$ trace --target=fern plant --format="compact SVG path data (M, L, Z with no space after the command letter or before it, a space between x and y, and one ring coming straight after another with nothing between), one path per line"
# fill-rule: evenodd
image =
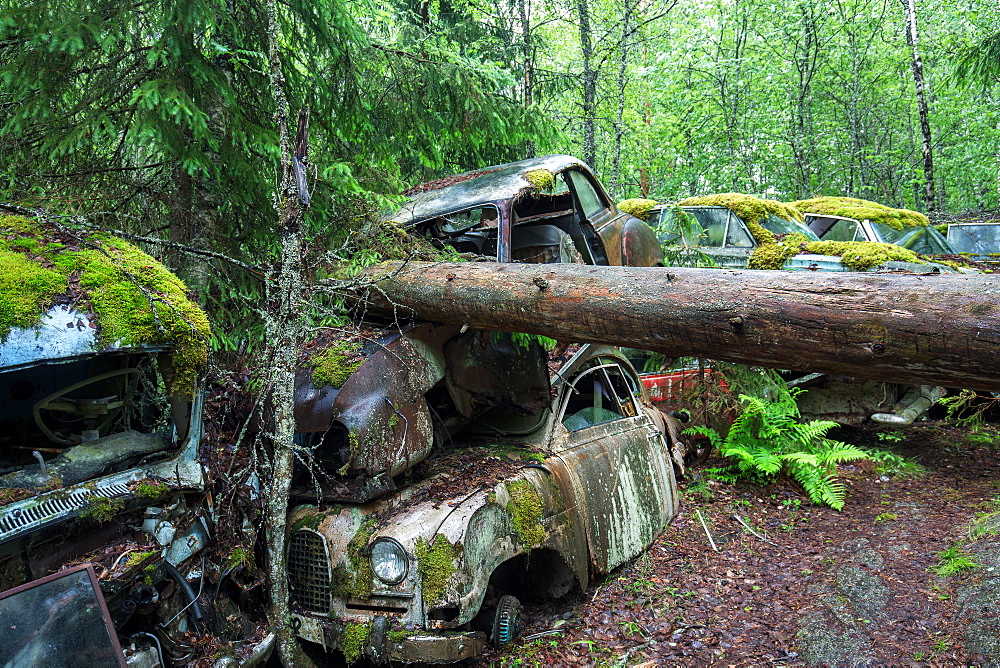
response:
M827 505L839 511L843 508L846 490L836 474L838 463L869 459L869 454L851 445L827 438L826 434L837 423L819 420L802 423L794 398L800 391L783 392L771 401L748 395L740 395L742 410L723 439L716 430L705 427L691 427L686 433L705 436L729 462L727 466L710 470L720 480L731 483L743 478L762 483L768 482L780 473L785 473L797 481L814 503Z

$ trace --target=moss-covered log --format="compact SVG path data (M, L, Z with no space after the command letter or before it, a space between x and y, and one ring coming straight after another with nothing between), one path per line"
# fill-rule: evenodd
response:
M907 275L668 268L647 268L475 263L440 264L410 263L400 270L398 264L369 268L369 277L379 279L377 285L354 295L355 304L369 316L409 317L449 323L468 323L471 327L540 334L564 341L610 343L661 352L671 356L696 356L778 368L831 373L889 381L1000 391L1000 281L989 275Z

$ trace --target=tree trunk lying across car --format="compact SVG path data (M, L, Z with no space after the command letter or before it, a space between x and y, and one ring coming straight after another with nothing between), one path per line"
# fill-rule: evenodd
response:
M611 343L678 356L691 355L757 365L838 374L905 383L924 383L992 391L1000 390L1000 369L993 361L1000 350L1000 287L992 276L975 274L892 274L824 273L713 269L503 265L479 263L427 264L373 266L367 273L378 288L358 291L354 297L369 315L380 312L495 329L544 334L557 340Z

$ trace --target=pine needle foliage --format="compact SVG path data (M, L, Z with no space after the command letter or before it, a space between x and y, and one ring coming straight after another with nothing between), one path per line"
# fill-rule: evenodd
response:
M867 453L851 445L827 438L826 434L837 423L820 420L802 422L794 400L799 391L792 390L769 400L744 394L740 396L742 410L723 439L713 428L693 427L685 432L708 437L720 454L729 460L728 465L709 471L718 478L730 484L742 478L765 484L780 474L785 474L796 480L814 503L842 510L847 490L836 475L838 463L869 459Z

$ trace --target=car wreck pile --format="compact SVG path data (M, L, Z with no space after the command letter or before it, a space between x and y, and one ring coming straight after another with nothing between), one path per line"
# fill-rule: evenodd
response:
M115 665L124 660L118 641L127 649L129 665L183 665L204 654L200 638L216 637L214 652L252 666L265 659L271 642L261 625L252 623L243 610L245 558L235 552L206 560L216 516L205 490L205 472L200 462L203 401L200 378L207 354L208 322L200 308L189 300L180 281L154 259L120 239L17 216L0 216L0 402L0 607L5 622L0 632L0 662L4 665L53 665L73 655Z
M670 374L642 377L615 343L672 354L697 354L724 346L776 366L791 347L763 352L766 343L788 337L755 308L729 314L742 297L730 292L768 281L733 280L732 272L665 268L661 241L644 217L675 238L717 236L734 241L744 268L758 246L811 235L797 211L761 209L748 223L745 199L694 201L666 208L616 206L586 166L570 156L549 156L462 174L412 188L407 203L384 222L387 230L472 262L398 266L355 302L357 324L304 345L295 381L296 461L287 526L292 629L303 642L372 662L454 662L512 642L520 630L522 601L564 597L643 552L678 511L676 476L683 473L687 448L668 409L676 394L660 392L659 410L649 396ZM243 444L203 424L206 400L200 374L210 331L204 314L186 297L183 285L156 261L122 240L21 217L0 217L0 423L0 616L26 610L13 629L0 629L0 665L48 661L53 620L66 629L92 629L52 645L130 665L256 665L265 660L273 643L255 601L262 581L250 543L230 542L252 518L262 482L245 476L239 493L220 487ZM835 364L885 363L882 373L912 362L896 379L941 377L911 350L931 349L922 333L850 328L835 333L853 349ZM661 328L653 316L675 295L712 333L703 343L675 323ZM582 314L556 327L539 314L562 280L581 280L582 291L563 298ZM687 272L708 271L714 301L706 309L685 292ZM990 293L976 311L954 319L956 337L989 316L998 296ZM437 289L421 306L385 295L407 282ZM803 304L792 325L811 326L820 312L840 312L827 301ZM996 350L995 328L983 327L964 351ZM807 253L802 268L841 261ZM465 278L478 270L488 281L469 292ZM788 242L778 263L803 260ZM996 374L982 373L981 387L996 387ZM32 603L43 595L59 604L42 609ZM839 296L850 300L863 291L853 284ZM886 317L903 317L887 296ZM667 217L685 223L671 232L662 223ZM810 276L799 272L793 287L802 288ZM622 314L622 294L635 311Z

